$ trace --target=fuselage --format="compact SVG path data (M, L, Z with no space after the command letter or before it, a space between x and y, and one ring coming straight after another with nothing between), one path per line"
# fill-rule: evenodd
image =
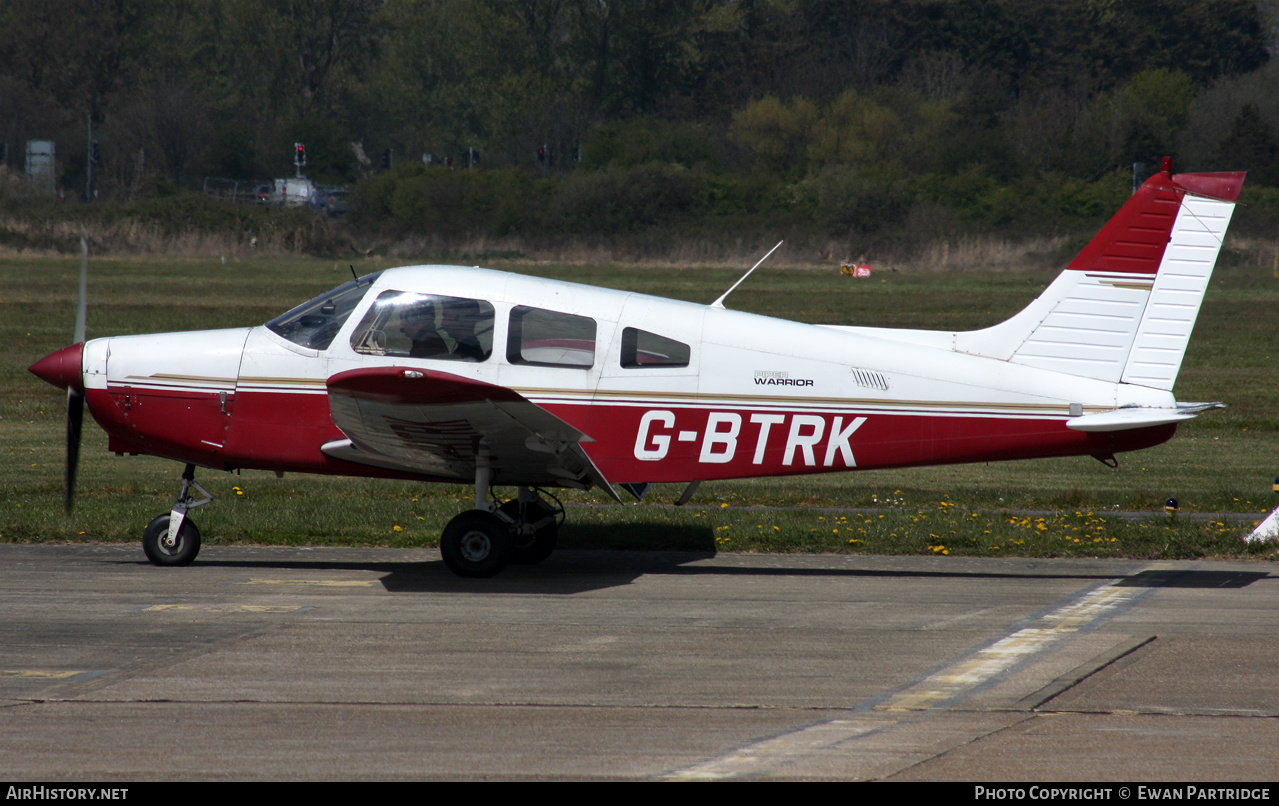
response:
M346 370L383 366L431 369L513 390L585 434L582 447L609 482L671 482L1084 454L1103 455L1155 445L1173 436L1173 423L1104 433L1071 430L1069 418L1129 406L1175 407L1171 393L1130 384L1106 382L895 339L891 330L835 329L643 295L473 268L424 266L388 270L339 298L337 316L318 296L314 314L294 316L293 324L91 340L83 348L83 385L90 412L107 433L114 452L152 454L216 469L246 468L327 474L386 475L470 482L460 474L379 469L329 456L320 448L344 436L331 417L326 380ZM483 303L485 359L416 356L391 344L399 335L374 316L375 305L408 293ZM561 315L573 325L567 336L517 344L528 332L529 312ZM542 478L510 482L552 484Z

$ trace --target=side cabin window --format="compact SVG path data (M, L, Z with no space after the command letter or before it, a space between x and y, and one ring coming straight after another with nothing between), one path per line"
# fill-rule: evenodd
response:
M352 350L361 354L475 362L485 361L491 354L493 345L494 308L488 301L399 291L386 291L379 295L355 331L351 341Z
M518 305L511 310L507 354L508 361L513 364L554 367L590 368L594 361L596 333L596 322L591 318Z
M656 334L630 327L623 328L620 362L623 368L688 367L690 360L690 349L687 344Z
M268 322L265 327L278 335L299 346L320 351L328 349L333 340L354 309L358 305L379 275L373 274L347 283L292 309Z

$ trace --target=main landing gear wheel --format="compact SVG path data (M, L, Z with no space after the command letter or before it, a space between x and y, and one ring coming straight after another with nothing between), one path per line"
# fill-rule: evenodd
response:
M512 536L512 549L510 563L528 565L538 564L548 558L555 549L558 532L558 525L555 511L541 501L534 501L524 505L523 517L521 514L521 503L517 500L511 500L501 505L498 510L517 524ZM526 523L535 524L541 521L548 521L531 532L525 534L519 526Z
M171 513L164 513L153 519L146 528L143 539L144 552L151 563L163 566L186 566L194 560L200 549L200 532L191 519L184 519L175 541L172 545L168 545L168 535Z
M442 558L447 567L459 576L471 578L490 577L500 572L511 559L512 549L512 539L509 527L494 514L477 509L462 513L450 521L443 531L440 543Z

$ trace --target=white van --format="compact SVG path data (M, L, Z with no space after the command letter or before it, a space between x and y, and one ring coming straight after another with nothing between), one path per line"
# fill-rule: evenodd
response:
M292 178L274 179L274 185L270 197L270 204L284 206L300 206L308 203L315 194L315 187L308 178L303 177L299 178Z

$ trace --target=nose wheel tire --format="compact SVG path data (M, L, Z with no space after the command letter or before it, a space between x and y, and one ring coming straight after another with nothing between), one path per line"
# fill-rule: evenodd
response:
M443 532L440 543L442 558L447 567L459 576L470 578L490 577L500 572L511 559L512 541L509 529L496 515L480 510L473 510L459 515L449 522Z
M166 545L171 517L170 513L165 513L153 519L146 528L143 538L143 549L150 563L163 566L186 566L194 560L200 549L200 533L193 521L188 518L183 521L173 546Z

